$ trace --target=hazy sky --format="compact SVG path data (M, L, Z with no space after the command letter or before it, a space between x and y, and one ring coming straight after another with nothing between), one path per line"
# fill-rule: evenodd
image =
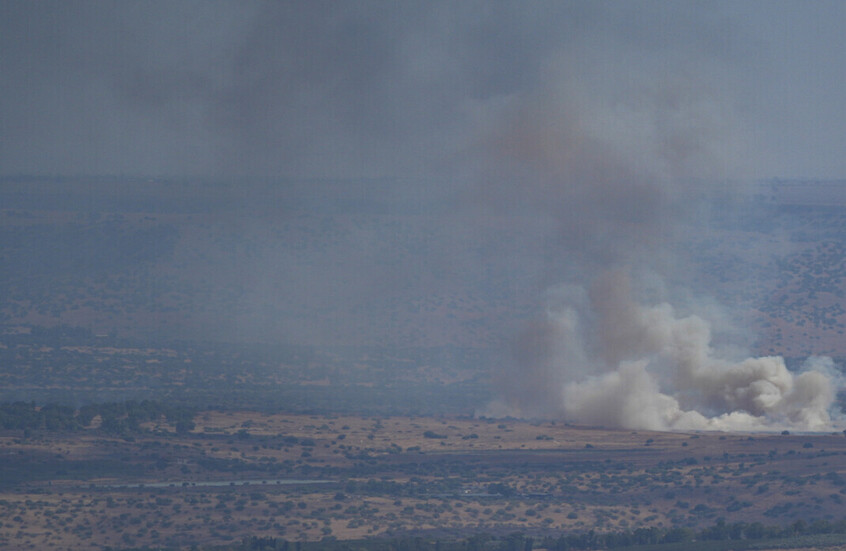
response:
M500 149L494 145L519 112L543 120L548 109L558 124L568 125L570 104L559 96L597 97L611 114L622 104L626 110L647 90L648 102L660 98L674 126L708 127L708 141L738 151L729 174L757 177L846 178L846 3L842 2L240 2L212 1L110 2L4 0L0 5L0 173L275 177L478 176ZM697 109L674 111L672 107L693 97ZM699 165L686 169L685 175L714 172ZM651 132L634 122L620 132Z

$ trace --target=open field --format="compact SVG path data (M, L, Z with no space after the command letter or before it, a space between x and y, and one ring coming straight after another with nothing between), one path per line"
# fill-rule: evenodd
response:
M846 439L842 433L826 435L650 433L569 426L561 423L469 418L328 416L209 411L198 413L192 433L177 435L167 423L148 423L146 431L114 437L94 428L74 433L4 433L0 440L2 487L0 497L0 545L5 549L85 549L225 543L253 535L303 541L409 535L464 536L479 532L547 535L569 531L612 531L644 527L708 527L720 519L776 525L846 518Z

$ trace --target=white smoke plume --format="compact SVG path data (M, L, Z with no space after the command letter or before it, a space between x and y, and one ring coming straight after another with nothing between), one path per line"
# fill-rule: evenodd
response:
M557 255L549 260L549 289L545 313L529 325L516 344L516 368L501 375L502 399L488 408L488 415L553 416L584 424L660 430L769 430L784 428L818 431L834 427L833 409L838 383L832 369L819 368L825 360L810 361L800 374L789 371L782 357L747 357L731 347L713 345L710 314L677 313L666 297L686 296L685 307L705 301L685 284L686 264L676 245L685 243L685 232L702 231L699 215L716 195L729 202L735 189L727 183L744 177L744 125L736 107L714 83L730 84L732 71L696 49L686 52L681 63L660 53L628 51L619 43L620 58L614 62L593 63L587 51L580 60L565 56L550 61L549 82L534 93L515 100L488 142L499 154L487 179L489 192L510 207L522 204L554 221L558 230Z
M554 301L544 316L521 340L527 348L544 353L523 355L518 377L510 377L503 403L492 406L499 414L556 416L582 424L656 430L772 430L786 428L815 431L830 430L836 423L831 414L838 380L829 358L812 358L798 375L788 370L781 356L734 358L733 352L714 349L710 323L694 314L681 318L667 302L646 306L632 301L628 278L619 272L602 278L588 291L568 285L553 291Z

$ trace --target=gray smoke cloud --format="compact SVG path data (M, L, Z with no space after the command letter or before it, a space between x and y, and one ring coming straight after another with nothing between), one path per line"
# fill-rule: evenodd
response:
M715 308L686 284L687 264L677 245L699 230L710 198L734 194L731 183L749 177L844 176L844 4L700 2L328 2L152 1L143 3L9 0L0 4L0 173L169 175L233 182L243 190L242 235L252 246L196 270L212 289L244 288L230 333L268 340L294 332L302 341L351 340L381 333L390 317L338 321L313 312L360 311L381 298L391 305L462 293L485 269L509 270L504 255L525 272L511 279L514 311L524 296L546 288L544 312L516 339L516 368L501 375L504 391L500 412L522 415L556 415L583 422L655 428L744 428L783 425L816 428L826 426L836 381L813 361L801 375L788 372L780 358L744 359L736 348L711 343L731 341L730 308ZM369 224L302 258L273 233L280 224L274 213L255 215L267 198L261 186L272 181L276 197L296 196L309 178L371 178L383 182L388 177L390 197L448 214L427 227L425 218L406 226L417 245L410 261L394 231ZM448 232L479 253L474 259L422 236ZM521 224L510 239L486 237L486 227ZM301 309L290 315L289 296L303 297ZM422 323L413 342L433 342ZM281 310L292 317L276 327Z
M543 357L523 358L519 376L510 379L503 402L490 405L491 412L562 417L571 421L595 425L656 430L770 430L786 428L820 431L835 427L831 412L838 384L842 383L829 358L810 358L800 374L789 372L782 357L758 357L736 358L732 352L714 349L710 323L695 315L680 317L668 303L645 305L633 301L626 276L617 272L595 285L587 294L579 287L567 285L552 291L556 302L527 337L528 346L546 352Z
M714 346L711 322L695 313L679 314L667 299L684 297L684 307L689 310L706 301L685 285L685 256L678 249L708 221L698 215L719 195L722 202L743 191L733 181L746 175L748 131L733 99L720 88L732 79L731 67L699 50L689 51L683 64L657 53L636 62L642 51L628 51L620 45L620 54L614 61L593 59L590 51L576 58L555 58L547 81L534 93L516 100L488 142L498 154L487 181L513 203L530 202L529 207L554 219L559 230L559 258L550 260L550 267L563 283L549 287L544 314L530 324L516 344L516 368L501 375L502 400L489 406L488 414L527 416L554 416L581 423L658 430L756 430L790 428L821 431L833 427L832 412L839 383L828 358L809 361L801 374L789 372L782 357L744 357L736 345ZM706 312L725 322L732 317L725 309L711 308ZM517 192L509 184L515 180L523 183ZM731 325L720 328L722 333L732 333Z

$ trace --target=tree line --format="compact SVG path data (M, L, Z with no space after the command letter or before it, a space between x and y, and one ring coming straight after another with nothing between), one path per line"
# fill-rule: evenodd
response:
M127 401L84 405L77 409L70 406L55 404L37 406L34 401L5 403L0 404L0 428L7 430L22 430L26 433L39 430L58 431L78 431L90 426L95 417L99 416L101 420L98 430L112 434L124 434L142 431L141 423L163 419L174 425L178 433L186 433L194 428L193 419L197 411L189 406L167 404L153 400Z

